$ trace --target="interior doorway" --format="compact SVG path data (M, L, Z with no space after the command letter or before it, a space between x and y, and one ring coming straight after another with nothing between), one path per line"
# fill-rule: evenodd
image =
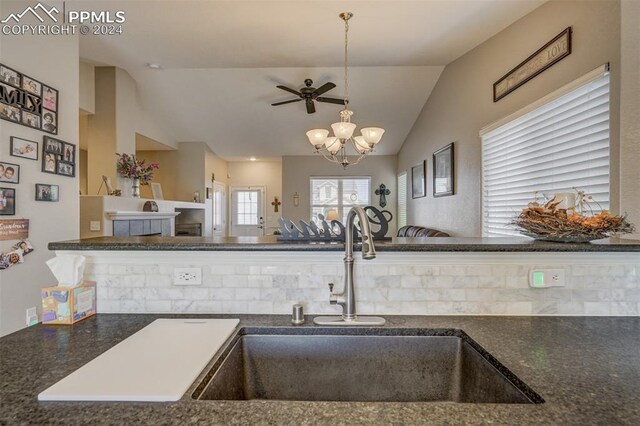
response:
M224 183L214 181L212 191L212 235L215 237L221 237L226 236L226 187Z

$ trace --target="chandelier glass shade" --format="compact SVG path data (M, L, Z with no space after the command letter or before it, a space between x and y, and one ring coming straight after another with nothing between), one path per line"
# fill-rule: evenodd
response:
M375 146L380 142L385 130L378 127L361 128L361 135L354 136L357 125L351 122L353 111L348 109L349 100L348 89L348 21L354 15L349 12L344 12L339 15L345 24L344 76L345 86L344 109L340 111L340 121L330 124L334 136L329 136L329 131L325 129L314 129L306 132L309 141L315 149L315 153L320 154L330 162L340 164L345 168L350 165L359 163L365 156L374 151ZM356 153L350 155L348 149L350 145Z

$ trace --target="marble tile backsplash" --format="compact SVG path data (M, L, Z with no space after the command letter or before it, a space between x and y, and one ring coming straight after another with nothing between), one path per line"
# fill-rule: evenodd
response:
M558 268L558 264L505 264L493 263L422 265L359 261L355 268L357 304L359 314L478 315L615 315L634 316L640 313L640 264L634 261L609 265L579 263L562 265L566 276L566 288L533 289L528 286L528 275L531 268ZM291 264L263 261L258 265L202 260L186 264L145 259L140 261L88 263L84 278L97 282L98 312L109 313L238 313L290 314L293 303L303 303L307 314L340 313L341 309L328 303L328 282L335 282L335 290L342 291L342 264ZM173 268L186 266L202 268L202 286L173 286ZM465 262L463 257L455 262Z

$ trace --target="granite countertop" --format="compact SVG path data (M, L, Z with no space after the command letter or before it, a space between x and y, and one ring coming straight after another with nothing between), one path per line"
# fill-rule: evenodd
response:
M401 424L475 424L482 423L505 424L636 424L640 414L640 365L640 317L472 317L386 316L388 322L385 328L457 328L463 330L547 401L541 404L380 403L368 402L226 401L193 401L189 392L179 401L173 403L37 402L37 394L159 317L181 317L177 315L130 315L100 314L71 326L35 326L0 338L0 424L252 424L350 425ZM241 318L240 326L290 326L289 316L237 315L204 315L211 318ZM308 317L306 327L314 327Z
M278 242L275 236L259 237L100 237L49 243L48 249L55 250L152 251L344 251L344 243L304 242ZM590 243L560 243L537 241L526 237L492 238L441 237L409 238L401 238L395 237L389 240L377 241L375 245L378 251L401 252L640 252L640 241L627 239L613 238L594 241Z

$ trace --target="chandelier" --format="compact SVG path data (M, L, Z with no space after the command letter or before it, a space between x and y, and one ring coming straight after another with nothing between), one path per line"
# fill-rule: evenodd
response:
M325 129L313 129L306 133L310 143L314 146L316 154L322 154L325 159L336 164L340 164L345 168L350 165L357 164L368 154L374 151L375 146L379 143L385 130L377 127L361 128L361 136L353 136L357 124L351 122L353 111L348 109L349 100L348 71L348 32L349 28L348 21L354 15L349 12L343 12L338 16L345 22L344 69L344 86L345 90L344 103L345 107L340 112L340 121L331 125L334 136L329 136L329 131ZM350 145L356 152L350 161L347 149Z

